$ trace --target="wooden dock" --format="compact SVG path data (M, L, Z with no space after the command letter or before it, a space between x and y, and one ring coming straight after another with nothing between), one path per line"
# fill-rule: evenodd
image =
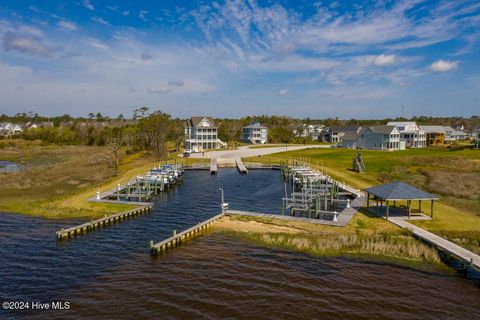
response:
M212 174L216 174L218 169L217 164L217 159L215 158L211 158L210 163L210 173Z
M152 240L150 243L150 251L152 255L158 254L183 243L199 235L208 228L216 221L225 215L221 213L186 230L177 234L174 230L174 235L154 245Z
M248 171L244 164L243 163L241 158L240 157L236 157L235 160L236 165L240 173L245 174L249 173L248 172Z
M445 239L423 229L413 225L407 222L404 218L400 217L391 217L387 219L387 220L402 228L408 229L410 231L417 237L427 242L450 255L456 258L461 260L467 267L471 267L475 269L480 270L480 256L472 252Z
M126 220L148 212L151 210L152 206L150 205L145 205L135 209L126 211L116 214L112 215L79 225L70 228L58 230L56 233L57 240L62 240L72 238L76 236L84 234L113 224L114 223Z

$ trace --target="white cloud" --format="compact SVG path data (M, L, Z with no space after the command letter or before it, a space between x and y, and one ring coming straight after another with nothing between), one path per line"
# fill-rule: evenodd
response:
M144 10L140 10L138 16L141 20L146 22L147 21L147 17L146 16L148 13L148 11Z
M151 88L147 89L147 93L156 94L165 94L171 91L170 90L170 89L163 87L159 88Z
M459 62L457 61L449 61L440 59L436 61L430 65L430 70L436 72L446 72L454 70L457 68Z
M288 94L289 90L287 89L282 89L280 90L276 93L280 96L283 96L287 94Z
M83 6L88 9L90 10L94 10L95 9L93 5L91 4L90 0L83 0Z
M52 57L53 55L58 49L50 47L44 44L40 38L33 36L20 34L9 31L4 35L3 43L5 51L16 51L28 54L33 56L48 57Z
M65 21L67 20L62 20L58 22L58 26L63 29L71 31L75 31L77 30L77 26L73 22Z
M169 86L174 86L181 87L186 83L182 80L172 80L168 81L168 83Z
M379 66L385 66L394 64L396 62L396 58L395 55L388 55L382 54L378 56L377 56L374 61L374 65Z
M111 24L102 18L100 17L92 17L91 20L100 24L106 25L110 25Z

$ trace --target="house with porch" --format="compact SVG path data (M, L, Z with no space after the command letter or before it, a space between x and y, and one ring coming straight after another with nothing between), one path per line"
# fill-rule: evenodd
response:
M362 128L359 133L355 133L349 132L344 134L342 138L342 147L356 149L385 150L389 151L405 149L405 143L400 138L400 131L394 126L388 126L383 125L379 126L374 126Z
M426 138L425 131L421 130L417 123L413 121L406 122L388 122L386 126L395 126L400 131L401 139L406 142L406 147L413 148L422 148L426 147Z
M348 133L352 134L355 133L359 133L362 127L360 126L333 126L328 128L323 131L322 132L321 140L324 142L335 143L341 143L344 135Z
M426 138L426 142L427 146L436 145L443 145L445 142L445 127L443 126L431 125L422 125L418 127L425 132Z
M222 148L226 147L226 143L218 139L218 128L215 123L212 117L192 117L186 122L185 133L185 150L191 150L195 152L201 152L201 150Z
M268 128L264 126L260 125L260 123L252 123L251 125L244 127L243 126L242 134L242 138L243 142L247 143L256 144L266 144L268 141Z

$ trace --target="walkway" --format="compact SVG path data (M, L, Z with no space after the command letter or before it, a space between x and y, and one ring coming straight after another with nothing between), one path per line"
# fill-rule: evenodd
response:
M391 217L387 220L402 228L408 229L411 232L418 237L442 250L447 252L461 259L465 263L470 265L480 271L480 256L470 251L451 242L432 233L411 224L406 221L401 217Z

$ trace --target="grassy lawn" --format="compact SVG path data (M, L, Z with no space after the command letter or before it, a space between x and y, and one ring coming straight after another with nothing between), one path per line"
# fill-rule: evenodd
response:
M24 169L18 173L1 173L2 181L0 188L0 211L21 213L52 218L93 218L135 208L130 205L119 205L87 202L86 199L95 195L97 190L105 191L113 188L119 183L123 183L138 175L142 175L153 166L158 165L148 153L142 152L127 155L124 149L121 156L119 172L116 176L109 157L108 147L44 145L40 142L32 141L13 140L6 146L0 149L0 159L21 163ZM172 153L170 161L185 162L185 160ZM188 162L194 162L198 159L189 159Z
M340 181L344 181L359 188L363 188L395 180L400 180L414 185L425 190L439 195L441 200L436 203L434 220L414 223L480 254L480 152L476 150L458 150L452 151L445 147L432 147L423 149L412 149L394 152L373 151L363 150L362 154L367 170L363 175L352 170L352 160L359 151L344 149L316 149L293 151L246 159L248 161L275 163L294 158L309 162L311 166L316 167ZM429 208L427 204L424 208L428 213Z

